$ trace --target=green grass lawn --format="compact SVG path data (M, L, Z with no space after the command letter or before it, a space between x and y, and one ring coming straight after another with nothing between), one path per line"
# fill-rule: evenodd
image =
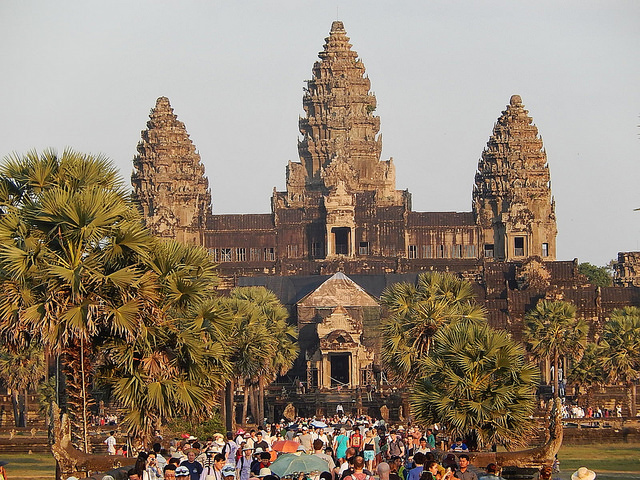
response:
M6 466L7 475L9 479L51 479L55 478L55 460L51 454L6 454L0 453L0 459L10 463Z
M584 466L596 472L598 480L621 479L640 479L640 443L615 443L613 444L589 445L583 446L563 445L558 455L560 461L561 477L568 480L571 474L580 467Z

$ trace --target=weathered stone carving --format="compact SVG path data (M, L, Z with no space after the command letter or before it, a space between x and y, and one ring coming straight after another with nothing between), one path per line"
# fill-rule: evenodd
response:
M155 234L163 237L174 238L192 243L199 243L201 237L199 233L205 229L207 215L211 215L211 199L208 183L200 157L191 141L184 125L173 112L168 97L159 97L150 115L146 130L142 131L142 139L137 148L138 154L134 159L134 171L132 175L132 183L134 187L134 195L142 208L147 224Z
M557 232L554 201L551 195L549 167L542 140L519 95L512 95L509 104L496 123L492 134L478 164L473 195L473 209L478 225L482 227L485 243L494 246L495 258L507 260L534 255L541 256L545 260L555 260L555 244ZM519 242L516 237L522 237L522 247Z
M352 50L342 22L334 21L323 51L319 53L320 60L313 66L313 78L307 81L303 103L306 117L299 119L299 128L303 138L299 141L300 169L290 163L288 168L287 191L290 199L304 198L304 190L326 193L342 181L349 192L368 191L379 191L383 200L395 199L395 171L390 161L380 161L382 138L378 134L381 120L373 114L376 106L376 98L370 91L370 81L365 75L365 68L357 53ZM304 174L304 184L302 180L300 174Z

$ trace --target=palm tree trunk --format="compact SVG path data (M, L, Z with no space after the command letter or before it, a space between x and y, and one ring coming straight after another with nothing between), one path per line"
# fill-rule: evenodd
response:
M82 392L83 426L83 451L88 454L90 451L88 443L88 434L87 430L88 426L87 421L87 403L86 386L86 382L84 366L84 341L81 336L80 343L80 358L81 366L82 388Z
M23 411L23 427L27 427L28 423L28 388L25 388L23 395L24 396L23 407L22 405Z
M257 422L257 418L258 414L257 409L257 390L255 386L256 385L251 385L250 398L250 407L251 413L253 417L254 422L258 423Z
M11 399L12 397L12 403L14 418L14 423L16 427L20 427L20 404L18 392L16 389L12 388Z
M243 390L243 399L242 420L242 426L246 428L246 422L248 410L248 403L249 395L247 382L245 380L245 384Z
M559 385L558 376L559 378L558 365L559 361L558 354L557 350L555 351L554 352L554 379L553 377L554 385L554 389L553 396L554 398L558 398L559 394Z
M264 415L264 378L262 375L259 379L258 392L258 405L259 417L257 421L258 425L262 425L264 422L265 413Z

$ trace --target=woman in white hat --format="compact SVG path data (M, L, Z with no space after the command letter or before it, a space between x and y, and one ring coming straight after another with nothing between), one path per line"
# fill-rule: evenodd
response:
M572 480L593 480L596 478L596 474L594 471L590 470L585 467L580 467L577 471L572 474L571 479Z

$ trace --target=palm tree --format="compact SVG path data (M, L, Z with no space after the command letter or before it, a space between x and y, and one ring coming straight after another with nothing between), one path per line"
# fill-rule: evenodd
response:
M610 319L605 323L599 345L598 352L601 357L602 368L610 382L623 382L627 389L627 397L630 416L636 417L636 383L640 374L640 307L626 307L622 309L617 309L613 311Z
M169 419L183 417L197 421L209 417L217 403L216 395L232 372L225 348L232 325L231 313L225 303L218 298L214 288L218 280L212 258L204 248L186 245L173 241L158 241L153 242L153 251L145 260L159 287L158 301L153 304L133 342L129 342L122 338L109 338L101 347L102 357L100 365L101 381L109 386L113 395L126 409L125 423L130 434L146 444L152 437L153 432Z
M524 321L523 336L528 349L536 359L551 360L554 371L553 379L554 391L554 397L558 397L559 387L559 369L560 357L566 355L573 355L574 358L579 359L585 348L589 326L583 319L576 319L576 307L569 302L540 300L534 309L526 313Z
M471 284L449 273L430 272L420 274L416 285L405 283L397 283L390 286L382 293L380 301L390 314L382 323L383 338L382 349L383 362L392 375L404 382L410 382L419 376L418 363L420 359L428 354L432 346L432 340L437 331L444 326L463 319L475 321L484 321L486 314L484 308L476 304Z
M600 356L599 347L596 343L587 343L583 355L579 362L575 363L567 376L568 383L576 384L587 389L587 405L593 405L592 396L594 387L598 385L603 385L607 382L605 373L602 369L602 360Z
M131 340L139 329L146 304L155 300L154 279L141 266L140 261L149 251L151 237L142 224L141 217L125 190L116 168L105 157L88 155L66 150L60 157L53 151L8 157L0 169L0 271L0 330L6 341L27 344L34 339L41 342L50 353L63 355L63 365L67 374L67 392L71 407L70 415L78 426L73 432L82 434L76 440L84 450L88 450L87 426L91 356L93 340L102 335L115 335Z
M423 425L438 423L445 426L453 437L475 434L481 447L497 443L520 444L532 429L531 415L535 407L535 392L539 378L539 368L525 360L524 348L512 340L507 332L494 330L487 325L473 321L463 320L441 328L434 336L433 347L427 356L422 357L420 371L425 372L423 377L417 380L410 398L411 407L417 422Z
M297 328L287 323L289 315L286 309L281 303L275 294L263 287L240 287L232 290L230 295L231 299L243 300L248 302L258 310L258 320L265 325L267 331L266 335L276 342L273 355L267 358L266 373L258 376L258 383L257 418L261 422L264 417L264 387L276 379L277 375L284 375L293 365L298 356L299 348L297 341Z
M0 346L0 378L11 391L15 425L17 427L27 427L28 405L28 393L29 389L36 385L45 377L46 369L43 350L41 346L34 343L26 347L13 351L5 345ZM22 402L20 399L20 393L22 393Z

